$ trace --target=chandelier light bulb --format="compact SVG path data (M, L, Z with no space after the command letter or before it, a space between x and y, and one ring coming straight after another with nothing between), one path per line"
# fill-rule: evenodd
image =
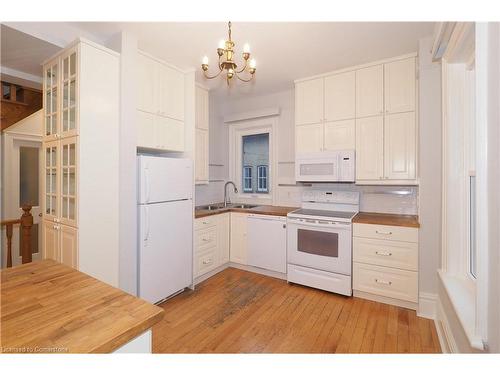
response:
M243 48L243 52L246 53L250 53L250 47L248 43L245 43Z
M256 61L255 59L251 59L250 64L249 63L250 68L255 69L256 67Z
M223 49L225 48L225 41L223 40L221 40L220 39L218 48Z
M202 64L207 65L208 65L208 63L209 61L207 56L204 56L202 60Z

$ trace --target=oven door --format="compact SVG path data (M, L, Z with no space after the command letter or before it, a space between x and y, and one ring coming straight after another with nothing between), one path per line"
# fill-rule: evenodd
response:
M352 243L352 234L351 223L328 222L328 221L291 218L289 217L287 221L287 253L288 263L346 275L351 275Z

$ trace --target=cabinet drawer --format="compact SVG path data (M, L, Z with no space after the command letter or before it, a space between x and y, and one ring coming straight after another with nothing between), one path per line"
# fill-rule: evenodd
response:
M389 240L410 242L414 243L418 243L418 228L395 226L382 225L370 224L365 224L355 223L353 226L353 236L358 237Z
M194 271L195 277L198 277L212 270L217 267L217 251L216 246L202 252L195 254Z
M210 227L215 226L217 222L217 218L214 214L214 216L209 216L196 219L195 222L194 228L195 230L204 229Z
M196 231L195 236L195 251L198 252L208 248L215 247L217 246L217 227L209 227L209 228Z
M413 302L418 302L418 273L413 271L408 271L385 267L363 264L354 262L353 265L353 289L382 296Z
M353 239L353 261L363 263L404 269L414 271L418 271L418 244L409 242L393 241L355 237Z

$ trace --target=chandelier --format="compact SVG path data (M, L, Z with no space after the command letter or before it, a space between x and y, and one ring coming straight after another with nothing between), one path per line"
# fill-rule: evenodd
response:
M233 49L235 45L231 38L231 21L228 24L228 41L221 40L217 49L218 59L218 66L219 72L212 76L209 75L208 71L209 67L208 62L208 57L204 56L202 63L202 68L204 75L207 79L212 79L217 77L224 71L226 75L226 80L228 87L231 80L235 75L240 81L248 82L253 79L256 69L256 63L254 58L249 61L250 55L250 48L248 44L244 45L242 56L244 61L244 66L238 70L237 65L234 61L234 51ZM246 70L250 75L245 78L240 74L245 72Z

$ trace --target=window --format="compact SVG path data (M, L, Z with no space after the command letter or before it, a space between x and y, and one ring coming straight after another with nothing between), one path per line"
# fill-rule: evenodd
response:
M257 167L257 176L258 180L257 189L258 192L268 192L268 166L266 165L261 165Z
M242 157L241 159L242 173L241 172L242 180L243 193L269 193L269 133L262 133L258 134L243 135L241 138L242 140Z
M252 186L252 167L250 166L244 166L243 169L243 191L246 192L251 192L253 191Z

